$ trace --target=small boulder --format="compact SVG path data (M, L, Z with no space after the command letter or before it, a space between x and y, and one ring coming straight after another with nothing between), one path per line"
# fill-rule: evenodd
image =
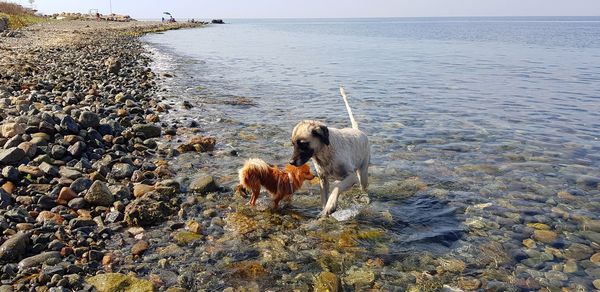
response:
M189 187L189 191L192 192L203 194L209 193L210 192L214 192L218 190L218 186L216 182L213 177L209 175L204 175L206 176L201 176L197 178L191 183Z
M30 234L26 233L20 233L20 232L13 235L0 246L0 262L11 262L17 259L23 255L27 250L29 246L30 238Z
M103 206L110 207L114 201L114 197L107 185L101 181L95 181L91 186L84 197L86 201L92 205L99 206Z
M26 127L26 125L22 123L16 123L12 122L14 123L7 123L0 126L0 134L5 138L11 138L17 135L21 135L21 134L25 133Z
M132 165L125 163L115 163L112 168L111 172L112 176L116 179L119 179L130 178L133 173L135 169Z
M77 197L77 194L69 187L62 187L60 191L57 200L56 198L56 203L62 205L67 205L69 201Z
M96 128L98 127L100 123L100 119L97 114L94 113L89 111L85 111L81 113L79 117L79 124L84 128L90 128L88 127Z
M154 192L150 192L141 197L134 200L125 208L125 221L131 226L150 226L164 221L168 216L172 214L177 210L178 206L177 202L173 200L165 200L166 198L160 196L160 194Z
M149 247L148 243L147 242L142 240L136 243L132 246L131 251L134 256L139 256L143 254Z
M161 133L161 129L162 130L160 126L155 124L134 124L132 127L133 132L140 132L144 134L145 138L151 138L160 137Z
M9 164L14 164L22 160L26 155L26 153L21 149L17 147L12 147L12 148L0 150L0 164L8 165Z
M37 167L48 176L53 177L57 176L59 174L59 170L57 167L50 164L46 162L43 162Z
M56 251L51 251L49 252L45 252L26 258L22 260L18 263L18 268L21 269L25 269L39 266L45 263L50 260L57 260L61 258L60 253Z
M133 188L133 194L135 198L137 198L141 197L145 194L154 190L154 186L143 184L136 184Z

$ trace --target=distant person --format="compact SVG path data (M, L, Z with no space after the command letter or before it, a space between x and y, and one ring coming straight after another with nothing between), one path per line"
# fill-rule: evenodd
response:
M163 16L161 19L161 22L165 23L163 22L165 22L165 18Z
M96 13L96 20L99 21L100 19L100 15L97 11Z

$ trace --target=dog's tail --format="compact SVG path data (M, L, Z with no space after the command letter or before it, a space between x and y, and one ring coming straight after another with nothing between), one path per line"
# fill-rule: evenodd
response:
M358 129L358 125L355 119L354 118L351 107L350 106L344 89L341 85L340 88L340 92L342 96L348 113L351 121L352 127L354 129Z
M263 175L268 172L269 166L266 162L260 159L256 158L252 158L247 160L242 168L238 172L240 184L247 189L251 184L248 180L255 180Z

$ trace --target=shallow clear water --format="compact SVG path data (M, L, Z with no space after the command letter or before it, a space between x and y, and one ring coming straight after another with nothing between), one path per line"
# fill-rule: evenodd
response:
M283 165L291 154L290 135L293 125L303 119L320 119L337 128L350 125L338 88L343 83L360 126L368 134L372 144L371 188L369 209L351 223L363 228L375 228L386 232L386 244L399 253L415 250L459 254L467 264L470 275L480 276L486 267L477 267L478 253L473 250L490 242L501 242L507 253L528 254L525 258L513 257L506 272L533 278L547 287L559 287L578 283L590 289L595 275L587 260L578 263L579 270L556 283L549 272L568 262L569 258L556 256L537 265L525 261L548 252L547 247L566 249L573 243L583 243L597 253L600 245L582 234L586 222L598 220L600 206L600 18L466 18L275 20L232 20L228 25L214 25L201 29L173 31L144 37L156 55L155 70L173 73L176 77L164 80L165 96L173 105L187 99L195 105L191 110L179 109L164 117L185 125L196 119L203 134L217 136L218 150L215 156L185 154L171 161L181 172L194 173L198 168L216 174L225 185L234 185L236 171L246 157L260 157L272 163ZM531 237L535 227L528 223L544 223L558 235L557 243L525 247L521 240ZM315 216L319 208L317 195L299 196L296 209L308 216ZM234 148L240 156L223 155ZM400 256L385 261L402 261ZM317 192L313 185L308 192Z

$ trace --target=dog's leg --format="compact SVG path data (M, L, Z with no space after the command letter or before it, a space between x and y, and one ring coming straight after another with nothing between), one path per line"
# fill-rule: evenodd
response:
M337 184L329 196L325 207L321 213L321 217L324 217L332 213L337 207L337 202L339 194L351 188L354 184L358 182L357 174L353 173L345 178Z
M361 189L363 192L367 192L368 182L368 164L366 164L362 166L356 171L360 185L361 185Z
M324 176L320 176L319 179L320 186L321 190L321 207L324 208L328 200L329 190L329 182L328 178Z
M256 202L260 194L260 187L252 189L252 195L250 201L250 205L254 207L255 205L256 207Z

